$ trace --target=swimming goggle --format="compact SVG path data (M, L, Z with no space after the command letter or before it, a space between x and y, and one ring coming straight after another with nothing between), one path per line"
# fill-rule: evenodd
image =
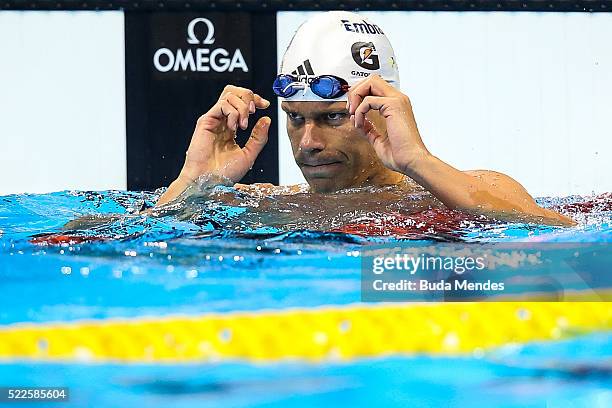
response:
M286 74L280 74L275 79L272 87L275 95L286 98L293 96L300 90L305 89L308 85L314 94L324 99L334 99L344 94L348 91L349 87L348 83L344 79L331 75L323 75L308 79L307 83L303 81L299 81L298 77Z

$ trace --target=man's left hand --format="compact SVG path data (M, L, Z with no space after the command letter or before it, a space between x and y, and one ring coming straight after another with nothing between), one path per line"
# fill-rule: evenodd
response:
M351 87L348 93L348 109L356 128L362 128L378 156L386 167L404 174L410 174L410 170L422 159L430 155L419 134L409 98L377 75L372 75ZM378 110L386 123L386 131L377 129L374 123L367 119L366 114L371 110Z

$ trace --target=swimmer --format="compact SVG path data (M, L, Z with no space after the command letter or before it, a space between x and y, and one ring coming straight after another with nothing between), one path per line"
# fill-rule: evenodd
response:
M380 27L356 13L336 11L318 14L299 27L285 53L272 89L281 99L281 107L287 116L287 130L295 160L313 193L329 193L352 187L389 185L407 183L414 186L415 191L425 189L448 208L476 215L485 215L508 221L523 221L556 225L574 225L572 220L556 212L539 207L523 186L507 175L489 170L460 171L437 157L428 150L419 133L409 97L400 91L398 66L391 44ZM236 131L247 129L250 115L269 106L270 102L248 89L227 85L212 108L198 119L180 174L158 201L157 206L171 202L203 176L238 183L252 166L267 141L271 118L260 118L243 148L235 142ZM298 185L289 191L301 191ZM247 188L240 184L234 184L238 188ZM275 189L266 183L265 189Z

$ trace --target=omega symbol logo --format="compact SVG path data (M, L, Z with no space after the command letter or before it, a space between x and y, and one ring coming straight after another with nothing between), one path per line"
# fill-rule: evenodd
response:
M209 45L214 43L214 30L215 32L214 26L211 21L206 18L201 18L194 19L190 22L187 28L187 35L188 33L187 42L190 44L199 44L200 42L195 34L195 28L198 23L204 23L207 28L205 37L201 43Z

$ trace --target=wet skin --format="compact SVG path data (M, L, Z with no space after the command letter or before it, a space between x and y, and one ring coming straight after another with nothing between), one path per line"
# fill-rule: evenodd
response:
M385 167L381 162L365 136L363 130L355 127L346 108L346 102L283 102L281 108L287 113L287 131L295 160L313 192L333 192L344 188L357 186L395 184L402 180L404 176ZM372 112L367 116L372 124L381 121L377 112Z
M294 156L313 192L326 193L349 187L396 184L408 178L429 192L448 208L474 214L487 215L510 221L521 219L532 222L560 225L574 225L572 220L557 213L540 207L520 184L507 175L487 170L460 171L429 152L420 136L409 97L376 75L372 75L352 87L347 94L348 102L282 102L282 108L288 115L287 129ZM238 128L245 130L248 126L249 116L259 109L267 109L271 103L248 89L228 85L210 110L199 118L180 174L158 201L157 206L168 203L176 198L202 176L213 175L227 181L230 185L238 182L249 170L266 143L271 120L267 116L259 119L244 147L239 146L235 139Z

